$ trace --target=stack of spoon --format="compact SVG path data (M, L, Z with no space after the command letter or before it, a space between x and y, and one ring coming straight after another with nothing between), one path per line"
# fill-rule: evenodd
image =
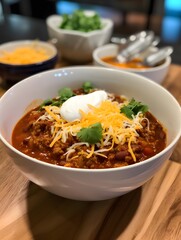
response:
M116 57L117 61L120 62L126 62L136 57L140 54L146 51L148 48L157 46L160 41L160 38L156 36L155 35L153 31L141 31L141 32L128 36L130 37L124 38L112 37L110 42L118 44L120 48ZM142 60L144 65L151 67L153 67L157 65L164 60L167 56L171 55L173 51L173 47L169 46L165 46L167 47L157 48L157 49L154 53L150 53L143 58Z

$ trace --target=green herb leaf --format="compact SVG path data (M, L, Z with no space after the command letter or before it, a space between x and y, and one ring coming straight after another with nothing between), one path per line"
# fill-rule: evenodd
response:
M60 98L55 98L57 99L47 99L43 101L43 102L40 106L40 110L45 106L50 106L48 105L54 106L58 106L58 107L62 104L62 100L61 102Z
M138 112L140 112L144 113L148 111L148 107L147 105L143 105L141 102L137 102L134 98L132 98L128 105L123 106L120 111L120 112L125 114L128 118L132 119L133 117L131 116L135 116Z
M85 93L89 93L93 88L93 86L91 82L87 81L83 83L85 84L82 85L82 87Z
M59 107L62 103L60 99L59 99L52 101L52 104L50 105L55 106Z
M90 16L87 16L83 10L79 9L80 10L76 10L71 14L63 14L62 17L62 22L60 26L61 29L74 30L80 31L83 32L88 32L102 28L101 17L96 13Z
M102 138L102 127L101 123L96 123L92 125L91 125L87 128L82 128L77 134L78 139L82 142L87 142L91 144L94 144L99 142Z
M52 103L52 99L46 99L46 101L45 99L41 105L40 104L40 109L45 106L53 104Z
M67 87L64 88L59 90L58 93L60 97L60 99L63 103L64 102L71 97L75 95L71 89Z

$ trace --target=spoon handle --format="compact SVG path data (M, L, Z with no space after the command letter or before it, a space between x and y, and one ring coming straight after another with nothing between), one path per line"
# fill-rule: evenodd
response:
M150 35L145 38L141 38L137 39L129 44L128 46L121 51L119 53L117 57L118 61L122 62L124 58L125 62L126 61L131 59L137 55L138 54L142 52L146 49L152 44L153 38L154 36L152 35Z
M150 66L154 66L163 60L168 56L172 54L173 50L173 48L169 46L168 47L164 47L160 49L156 52L149 55L145 58L143 62L144 62L145 65Z

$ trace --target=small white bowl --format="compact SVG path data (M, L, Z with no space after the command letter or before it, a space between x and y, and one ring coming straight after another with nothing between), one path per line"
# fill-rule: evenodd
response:
M143 69L123 68L112 65L107 63L100 59L104 58L102 57L116 56L118 52L119 47L115 44L108 44L103 46L102 46L94 50L93 55L94 64L99 66L117 69L126 71L138 74L148 78L159 84L161 84L164 80L168 72L171 62L171 57L167 57L165 61L160 65L155 67ZM156 48L150 48L146 53L147 55L149 50L150 54L151 52L155 52ZM141 57L144 55L140 55Z
M28 78L15 85L6 92L0 99L0 138L6 147L7 151L12 158L15 164L28 179L45 189L53 193L67 198L79 200L103 200L113 198L124 194L140 186L150 179L161 167L165 161L169 159L181 134L181 109L178 103L172 95L163 87L144 77L129 72L118 70L99 67L88 66L86 67L72 67L53 70L41 73ZM45 99L57 96L57 90L64 87L69 87L73 89L79 88L88 78L95 86L117 94L122 94L130 98L134 98L148 105L150 110L155 116L167 129L168 141L167 147L162 151L149 159L139 163L123 167L104 169L81 169L64 167L46 163L26 155L22 153L13 147L11 141L12 132L15 125L25 112L31 102L37 99ZM173 115L174 117L174 125L173 122Z
M113 29L113 22L111 19L101 18L101 23L102 21L103 28L99 30L95 30L87 33L73 30L70 30L60 29L62 18L60 15L50 15L46 20L47 27L50 39L56 39L57 41L57 47L60 51L61 56L66 59L72 62L78 63L82 63L92 61L92 56L93 50L109 42Z
M17 82L34 74L36 74L40 72L54 68L58 59L57 48L56 50L55 46L47 42L36 40L17 40L19 41L14 41L1 44L0 47L0 55L4 53L4 51L7 52L11 52L18 48L25 47L41 48L44 49L48 57L45 60L33 63L27 64L13 64L0 62L0 75L4 81L7 81L13 83L13 84Z

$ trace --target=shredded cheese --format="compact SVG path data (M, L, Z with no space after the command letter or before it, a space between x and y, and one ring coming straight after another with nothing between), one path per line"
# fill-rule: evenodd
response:
M87 158L89 158L93 155L95 147L95 144L92 144L91 150L89 154L88 153Z
M132 119L130 119L120 112L121 104L114 102L109 99L102 102L99 107L94 107L91 105L89 105L90 111L86 113L80 110L81 115L81 119L71 122L67 122L61 117L60 112L58 107L48 106L44 107L45 111L45 116L49 115L49 119L53 122L54 127L52 129L52 141L49 147L52 147L58 141L66 142L69 135L76 136L80 129L88 127L93 124L100 122L102 126L103 130L103 138L100 143L94 144L90 144L86 142L79 142L74 144L68 148L66 154L68 159L75 150L75 149L81 145L85 145L88 147L87 152L83 151L78 154L84 154L89 159L93 154L102 156L106 158L108 157L103 152L109 151L114 148L114 144L128 144L128 150L136 163L136 157L132 149L131 144L132 142L136 142L136 138L138 134L136 130L142 128L141 122L144 118L140 112ZM98 150L95 150L97 146Z
M10 64L31 64L43 61L49 58L48 53L47 55L46 50L41 47L34 47L34 45L30 46L17 48L10 52L8 51L1 51L0 54L0 62Z
M131 147L131 141L132 143L133 134L129 139L128 145L128 149L134 161L136 162L136 158L134 153Z

